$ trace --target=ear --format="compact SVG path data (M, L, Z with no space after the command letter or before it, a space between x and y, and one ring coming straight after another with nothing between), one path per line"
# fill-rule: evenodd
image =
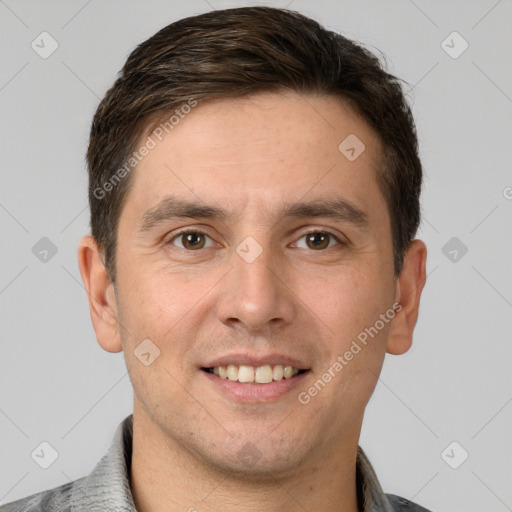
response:
M399 355L408 351L412 345L413 331L417 321L419 309L420 298L426 279L426 264L427 250L423 241L419 240L413 240L404 258L403 268L397 282L397 287L395 301L402 306L395 309L396 313L391 323L387 346L387 353L395 355Z
M78 262L81 275L88 297L91 318L99 345L108 352L118 352L122 351L122 345L117 318L118 313L116 299L113 285L103 264L100 251L92 236L88 235L82 238L78 247Z

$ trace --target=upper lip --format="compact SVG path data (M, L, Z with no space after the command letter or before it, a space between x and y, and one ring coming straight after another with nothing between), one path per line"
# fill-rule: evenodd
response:
M244 365L257 367L267 365L275 365L280 364L285 366L287 365L302 370L310 369L307 365L295 358L287 355L274 353L273 354L259 355L249 355L246 353L234 353L216 358L201 365L202 368L213 368L219 366L226 366L230 364L233 364L237 366Z

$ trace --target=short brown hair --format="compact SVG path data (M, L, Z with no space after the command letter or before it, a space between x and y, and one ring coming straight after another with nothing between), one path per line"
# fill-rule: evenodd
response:
M191 101L203 102L207 100L245 97L258 92L275 91L285 88L299 93L328 94L341 98L363 117L380 137L384 147L382 168L376 177L390 212L395 276L400 275L405 253L414 237L420 222L420 197L422 174L415 124L399 79L385 71L375 55L361 46L339 34L325 29L317 22L295 11L268 7L248 7L213 11L179 20L165 27L137 47L129 56L117 79L100 104L93 119L87 156L89 179L90 222L92 234L104 257L104 263L111 280L115 284L117 229L119 219L128 190L134 180L130 169L137 164L132 157L137 141L167 115Z

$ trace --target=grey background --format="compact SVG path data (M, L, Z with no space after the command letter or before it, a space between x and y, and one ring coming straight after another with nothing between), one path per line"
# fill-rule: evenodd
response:
M410 498L435 511L512 511L512 407L510 322L512 305L511 238L512 181L511 162L512 65L510 61L512 6L511 0L429 2L417 0L377 1L285 1L259 3L287 7L311 16L330 28L381 50L387 57L390 70L409 82L426 176L423 197L423 220L418 236L428 244L428 276L413 348L405 356L388 356L380 381L368 407L361 439L385 490ZM119 422L132 411L132 391L122 354L108 354L97 345L77 264L77 243L88 230L87 184L84 158L90 121L98 103L134 46L173 20L217 8L250 5L255 2L193 1L45 1L0 0L0 75L1 163L0 213L1 241L0 298L0 504L85 476L106 451ZM43 440L58 450L58 459L45 471L30 456ZM30 45L45 30L59 43L56 52L43 60ZM455 30L470 44L458 58L450 57L440 44ZM470 456L457 470L451 468L441 454L455 440ZM31 250L45 236L57 247L57 253L43 262ZM451 464L461 462L461 447L448 452ZM447 39L453 51L461 50L461 40ZM464 256L460 249L460 242L469 250ZM455 245L442 249L455 236Z

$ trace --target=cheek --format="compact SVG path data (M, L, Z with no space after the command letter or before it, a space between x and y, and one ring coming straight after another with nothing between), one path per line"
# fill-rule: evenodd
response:
M392 318L393 310L383 322L380 315L388 313L392 305L392 289L377 272L368 271L348 273L338 278L330 292L336 296L330 301L324 301L322 311L329 326L329 340L325 344L327 356L326 370L334 374L333 380L332 399L343 408L349 405L355 411L362 411L374 389L380 373L386 352L387 338ZM318 308L322 302L317 302Z
M119 321L121 325L124 355L131 378L135 380L134 387L144 393L147 386L155 387L155 382L170 377L163 372L165 367L177 373L182 371L181 365L185 348L183 340L187 339L185 335L179 331L184 323L179 320L185 316L183 309L186 305L181 297L177 296L165 282L160 280L146 278L142 275L124 281L125 286L122 292L122 307L120 311ZM163 389L168 388L167 383Z
M187 358L188 342L194 334L190 332L190 324L187 320L187 312L192 306L164 280L155 278L149 279L142 276L132 280L126 291L127 295L124 299L124 306L121 321L126 328L123 335L123 347L126 364L135 394L147 409L156 413L159 408L171 402L176 404L184 402L183 391L179 383L184 382L189 376L184 374L184 362Z
M181 316L193 306L193 294L186 293L189 289L182 279L176 276L164 276L157 272L146 272L134 270L135 265L130 274L123 280L124 288L124 309L129 323L140 332L147 336L151 333L159 337L173 327Z
M347 372L339 382L334 394L333 402L337 404L349 414L353 414L354 418L363 413L366 406L375 389L382 364L382 359L372 357L367 353L356 357L345 369Z
M375 317L365 310L364 314L357 315L356 311L352 309L346 315L353 314L349 323L340 321L338 329L339 336L329 349L328 364L318 376L324 382L330 379L328 386L332 386L332 391L325 395L326 403L332 402L336 404L347 413L351 410L356 416L362 412L374 390L380 374L386 352L386 343L389 324L379 324L375 327L376 322Z
M373 326L378 319L380 314L384 313L392 304L393 291L391 286L382 279L382 274L369 267L362 269L345 269L340 267L338 275L333 276L320 282L316 281L314 286L309 285L309 294L303 299L324 323L330 336L334 336L341 344L341 349L346 342L355 338L366 328Z
M198 357L196 346L199 332L211 307L211 299L208 294L218 277L206 276L191 278L182 274L165 270L140 272L127 279L126 294L123 300L126 304L121 321L127 327L123 342L126 358L133 359L132 368L140 374L139 362L133 356L133 352L141 341L148 338L161 350L158 358L152 366L165 368L173 374L180 382L190 377L193 371L190 362L196 362ZM162 378L172 381L171 376L163 374ZM170 389L168 383L161 389Z

